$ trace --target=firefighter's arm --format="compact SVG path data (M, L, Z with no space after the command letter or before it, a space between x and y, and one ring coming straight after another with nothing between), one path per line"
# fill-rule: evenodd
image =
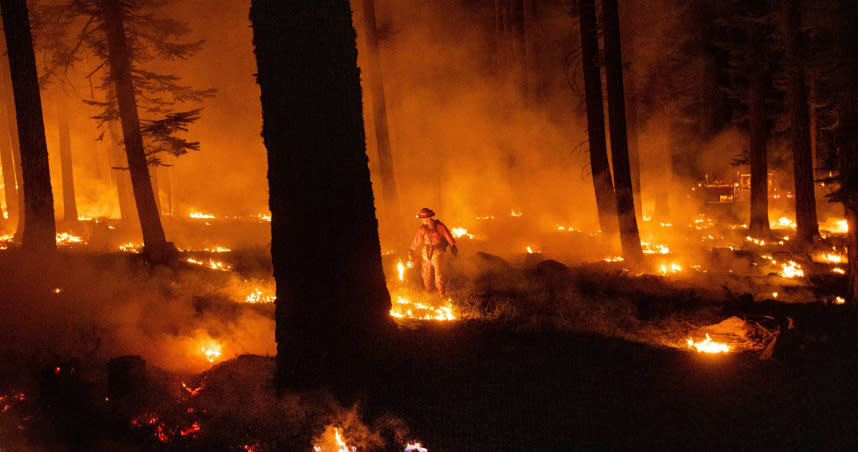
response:
M409 267L413 266L414 261L415 259L414 255L414 251L421 245L422 239L421 241L422 235L419 227L418 230L413 240L408 252L408 263Z

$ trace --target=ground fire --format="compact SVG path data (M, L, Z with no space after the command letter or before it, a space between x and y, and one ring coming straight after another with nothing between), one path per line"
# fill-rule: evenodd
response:
M386 0L0 0L4 49L0 69L0 450L313 450L317 452L503 450L658 450L690 444L721 450L851 450L857 428L858 238L858 10L847 0L748 2L578 0L553 2L526 0L411 2Z

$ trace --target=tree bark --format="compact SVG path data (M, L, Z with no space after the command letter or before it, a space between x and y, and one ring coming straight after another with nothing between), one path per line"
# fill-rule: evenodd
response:
M348 0L252 0L250 16L253 28L263 115L263 137L268 153L269 204L272 216L272 259L277 287L276 311L277 375L278 387L303 388L330 386L343 391L359 391L371 374L383 371L381 364L361 372L342 372L351 363L377 363L373 355L381 338L389 338L391 323L389 312L391 305L382 270L378 230L365 145L359 74L356 64L355 34Z
M19 141L21 145L21 156L22 176L24 181L25 219L22 241L22 249L36 254L56 251L56 229L43 116L36 66L26 0L0 0L0 6L6 39L15 104Z
M757 26L753 24L748 24L748 58L747 65L749 72L748 91L747 95L749 108L749 149L751 180L750 220L749 227L751 234L763 236L770 234L770 227L768 215L768 181L767 158L767 134L765 104L765 87L764 74L760 66L759 55L755 48L757 44Z
M614 184L621 242L625 261L633 265L641 264L643 258L636 218L630 169L626 123L619 22L619 18L617 0L603 0L605 50L606 56L606 81L608 100L611 152L614 175Z
M124 29L124 18L121 0L104 0L102 4L105 29L107 35L110 73L115 89L127 160L144 243L144 253L150 261L157 263L167 262L174 253L174 247L166 240L155 198L149 173L142 138L131 72L131 59Z
M70 131L68 112L65 105L59 105L58 118L58 129L62 179L63 207L63 219L65 223L70 224L77 222L78 215L74 190L74 180L71 150Z
M616 211L616 201L607 150L599 57L597 24L595 4L594 0L579 0L579 24L581 35L583 73L585 85L585 90L591 170L600 228L607 237L616 237L618 230Z
M816 207L813 161L811 152L810 117L806 91L804 63L800 55L801 39L801 19L800 0L784 0L785 38L785 54L787 62L787 86L789 105L790 141L793 150L797 236L798 242L809 246L819 234Z
M380 60L380 50L378 44L377 27L374 0L363 0L363 10L366 23L366 32L368 72L368 81L372 102L378 158L382 192L382 197L386 206L397 218L401 218L401 210L399 204L389 133L388 121L386 109L386 99Z

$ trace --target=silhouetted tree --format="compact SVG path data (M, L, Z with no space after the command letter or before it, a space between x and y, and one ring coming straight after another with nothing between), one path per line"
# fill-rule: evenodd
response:
M765 70L763 64L765 57L760 49L760 25L750 20L746 25L747 29L747 38L746 67L748 76L747 90L749 141L749 161L750 165L751 187L750 219L749 228L752 234L766 236L770 231L770 225L768 215L768 162L767 141L768 133L765 95L766 91Z
M789 117L790 141L793 153L797 234L798 242L809 245L818 234L818 226L814 185L814 170L811 149L810 116L805 83L805 63L802 54L801 9L800 0L784 0L784 41L787 81L786 85Z
M401 216L390 140L383 75L380 63L380 52L374 0L362 0L366 34L369 90L371 99L378 157L382 196L386 207L398 217Z
M583 70L589 144L590 163L600 227L606 236L613 237L617 234L616 200L607 152L601 78L601 74L598 43L598 30L594 0L580 0L578 5L581 39L581 54Z
M377 339L388 334L390 301L382 270L380 249L365 144L359 75L356 65L355 34L348 0L253 0L250 15L252 23L263 114L263 137L268 153L269 203L272 215L272 259L277 287L276 318L277 368L279 387L315 387L327 385L354 390L361 388L360 376L382 370L373 368L363 372L341 372L350 363L369 362Z
M622 60L620 40L619 17L617 0L604 0L603 4L606 77L611 145L611 154L613 165L614 186L621 243L625 260L632 264L639 264L643 258L634 207L633 191L630 172L626 126Z
M70 138L69 113L65 104L61 103L58 107L58 132L62 182L63 206L63 221L67 224L72 224L77 221L78 215L74 189L74 178L73 174L71 142Z
M14 97L19 138L21 145L21 159L25 212L22 248L30 252L50 252L56 250L56 230L47 149L35 57L26 0L0 0L0 11L2 15Z

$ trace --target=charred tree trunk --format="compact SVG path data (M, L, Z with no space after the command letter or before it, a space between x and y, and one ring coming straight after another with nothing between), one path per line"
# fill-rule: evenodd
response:
M130 175L144 242L144 253L150 261L158 263L165 262L174 254L175 248L166 240L150 179L142 138L131 72L131 60L124 30L123 0L104 0L102 4L107 41L110 76L115 88L126 153Z
M747 95L749 110L749 154L751 178L750 220L749 227L751 233L757 235L764 236L769 234L770 228L768 213L768 181L767 158L767 134L765 104L765 85L764 74L759 62L759 56L755 49L757 42L757 26L753 24L748 24L748 40L749 46L747 66L749 70L748 91Z
M604 0L603 5L606 64L606 81L608 100L611 152L614 174L614 184L621 242L624 259L632 265L641 264L643 257L636 218L630 169L626 123L618 8L617 0Z
M801 244L810 245L819 234L814 186L814 173L811 149L810 124L810 115L806 92L804 63L800 55L801 37L800 25L801 21L800 0L784 0L785 38L785 50L787 62L787 86L789 105L790 139L793 152L797 238Z
M74 190L74 181L71 150L70 130L68 113L65 105L59 105L58 125L59 144L62 178L63 208L63 221L67 224L77 223L78 215Z
M21 145L21 162L24 187L25 224L22 239L22 248L30 252L51 252L56 250L56 229L44 125L36 66L26 0L0 0L0 12L2 16L8 51L12 84L15 102L19 141Z
M342 391L357 391L366 383L358 374L368 375L382 371L376 367L355 373L342 373L342 365L379 362L373 356L382 339L391 334L390 301L382 269L378 231L366 153L359 74L356 64L356 43L348 0L252 0L251 15L263 114L263 137L268 153L269 203L272 216L272 259L277 287L276 315L277 373L279 387L304 388L330 385Z
M380 50L378 44L377 28L374 0L363 0L363 9L366 25L367 58L369 73L368 81L372 102L379 167L382 189L382 196L387 207L397 218L402 218L398 199L393 160L390 142L385 92L380 62Z
M607 237L615 237L618 231L616 211L616 200L607 152L598 43L598 33L595 4L594 0L579 0L579 10L583 72L584 79L591 169L600 228Z

